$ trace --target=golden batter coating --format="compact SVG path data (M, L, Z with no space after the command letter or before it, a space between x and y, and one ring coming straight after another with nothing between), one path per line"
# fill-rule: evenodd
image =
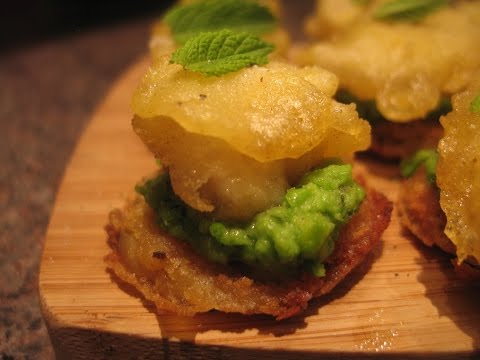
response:
M452 100L453 111L441 119L445 134L438 146L439 158L437 168L437 184L441 190L440 197L440 204L447 217L446 234L457 247L457 255L460 262L467 260L476 263L480 263L480 223L479 219L480 209L480 112L472 112L471 105L474 99L480 95L480 73L478 73L467 90L454 96Z
M363 15L357 16L347 22L349 26L323 41L316 42L303 51L298 52L294 58L300 64L317 64L335 73L340 78L340 87L347 90L361 100L375 100L378 110L386 119L396 122L407 122L424 118L431 111L437 107L442 96L452 94L464 89L474 73L480 66L480 53L477 49L480 36L480 1L458 1L453 5L447 6L431 13L419 22L391 22L375 20L370 14L370 10L365 10Z
M369 1L368 4L362 4L358 1L353 0L316 0L314 9L311 15L307 17L305 25L305 31L308 36L315 39L323 39L336 36L340 33L346 30L362 17L369 16L369 11L383 1L379 0Z

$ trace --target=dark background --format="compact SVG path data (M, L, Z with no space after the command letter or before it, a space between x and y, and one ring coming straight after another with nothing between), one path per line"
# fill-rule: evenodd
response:
M152 0L125 1L121 0L74 1L66 0L0 0L0 244L0 360L54 360L54 354L39 305L38 282L39 265L49 219L63 172L80 136L98 105L118 78L134 62L148 54L148 40L152 23L172 1ZM118 121L129 121L128 115Z
M4 0L0 6L0 51L10 50L36 42L73 33L133 20L140 18L157 16L174 1L170 0L86 0L82 1L76 0L72 1L66 0Z

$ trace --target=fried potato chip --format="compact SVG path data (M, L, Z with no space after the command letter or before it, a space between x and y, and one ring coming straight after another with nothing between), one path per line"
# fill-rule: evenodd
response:
M282 12L281 1L277 0L257 0L256 2L270 9L274 15L279 16L280 16ZM180 4L187 4L195 2L200 0L180 0Z
M474 83L465 91L453 97L453 111L441 119L445 132L444 138L440 141L438 149L439 153L439 159L437 167L437 184L441 190L440 197L440 204L447 217L445 232L456 246L459 262L466 260L480 263L480 222L479 218L480 210L480 112L472 112L471 105L474 98L480 94L480 74L477 74Z

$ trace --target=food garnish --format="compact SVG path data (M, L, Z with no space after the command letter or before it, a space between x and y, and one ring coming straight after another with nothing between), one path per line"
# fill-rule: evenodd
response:
M480 94L478 94L472 101L470 104L470 111L474 113L479 113L480 111Z
M208 0L204 1L200 1L189 4L176 6L165 15L164 20L170 27L173 37L178 43L182 44L191 38L203 32L209 32L227 29L239 32L248 32L255 35L260 35L274 30L277 25L277 21L268 8L253 1L237 0Z
M272 52L275 47L254 35L246 32L237 33L229 30L223 30L216 32L201 33L190 39L180 48L173 53L170 62L183 65L185 69L201 73L208 76L219 76L231 72L233 72L252 65L263 65L268 63L268 54Z
M427 180L434 185L436 177L436 166L438 158L438 154L435 150L429 149L423 149L418 151L410 158L403 160L400 165L401 173L403 177L409 177L413 175L421 166L424 166L426 174Z
M374 11L373 16L375 19L392 21L418 21L438 9L448 4L450 0L390 0L381 5Z

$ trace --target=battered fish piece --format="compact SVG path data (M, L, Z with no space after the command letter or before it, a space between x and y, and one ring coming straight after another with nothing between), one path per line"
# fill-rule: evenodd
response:
M475 72L480 66L480 52L475 51L480 34L480 1L458 1L453 4L437 9L418 21L387 21L374 18L375 11L386 1L372 1L364 6L355 1L340 1L338 7L346 12L342 16L335 12L333 3L327 0L318 3L316 16L308 22L309 33L320 39L305 47L292 52L292 59L299 64L316 64L333 72L339 77L341 89L346 90L361 102L370 101L384 120L380 123L372 123L373 142L371 150L387 158L402 158L411 154L409 150L417 145L424 146L437 141L441 125L429 121L431 132L426 125L408 126L401 125L426 120L431 112L438 108L444 99L449 99L452 94L464 90ZM419 133L423 138L419 145ZM319 32L315 33L315 25Z
M307 17L305 25L305 33L310 37L314 39L323 39L335 36L344 31L348 31L348 28L363 16L367 15L367 12L383 1L374 0L367 3L353 0L316 0L314 10L311 15Z
M285 279L281 282L262 282L241 274L237 269L213 263L201 257L185 243L160 231L155 222L153 212L140 196L130 202L123 211L115 210L110 213L109 222L106 228L112 252L106 259L107 265L122 280L138 288L145 298L154 303L160 313L172 312L180 315L191 316L197 313L213 310L246 314L266 314L274 316L279 320L293 316L305 309L309 300L328 293L349 273L358 265L379 242L382 234L390 220L392 205L384 196L373 190L369 190L366 198L358 211L342 229L334 251L326 261L326 277L316 277L309 273L305 273L296 279Z
M218 218L246 219L278 202L282 194L293 185L309 170L318 166L326 157L349 158L353 152L368 148L370 141L370 126L366 121L359 119L353 105L344 105L332 99L338 84L336 76L325 70L315 67L299 68L283 62L272 61L264 67L254 66L219 77L209 77L183 70L181 66L169 63L169 58L163 57L145 76L133 96L132 107L136 115L132 122L134 130L153 153L169 171L175 193L193 208L205 212L214 212Z
M480 53L475 51L480 34L480 1L460 1L454 6L447 6L431 13L419 22L398 21L394 22L380 21L366 15L351 25L347 32L343 32L331 40L314 44L297 57L300 63L309 65L316 64L333 72L340 78L340 87L347 90L360 100L375 100L379 111L387 120L395 122L407 122L423 118L438 105L442 95L450 95L465 89L469 81L480 65Z

